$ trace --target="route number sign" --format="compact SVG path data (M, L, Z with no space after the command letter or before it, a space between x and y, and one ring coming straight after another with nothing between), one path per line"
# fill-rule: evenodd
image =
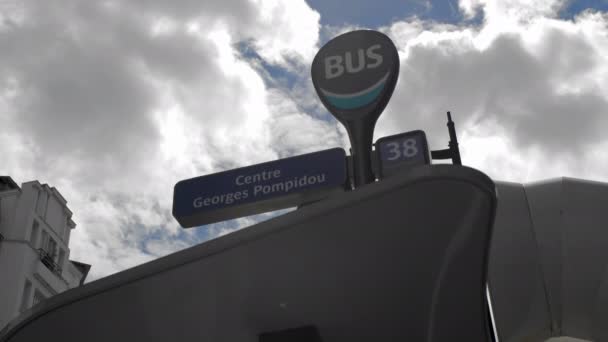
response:
M385 137L378 139L375 145L377 151L380 179L388 177L414 165L419 165L430 164L430 155L427 141L425 133L421 129Z

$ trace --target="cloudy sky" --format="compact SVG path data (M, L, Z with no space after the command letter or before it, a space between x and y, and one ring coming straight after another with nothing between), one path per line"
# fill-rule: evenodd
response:
M245 165L338 146L349 147L344 129L321 107L309 77L311 60L322 45L336 34L358 28L376 29L388 34L398 47L401 61L400 77L391 102L377 123L375 138L420 128L426 131L432 149L446 148L445 112L450 109L455 116L464 164L483 170L494 179L526 182L562 176L608 181L608 15L607 0L543 0L532 6L527 0L401 0L367 1L291 0L126 0L0 0L0 174L12 176L18 183L36 179L56 187L66 197L77 225L71 239L71 258L94 265L89 279L96 279L182 249L252 223L265 217L247 218L183 231L171 215L173 185L180 180Z

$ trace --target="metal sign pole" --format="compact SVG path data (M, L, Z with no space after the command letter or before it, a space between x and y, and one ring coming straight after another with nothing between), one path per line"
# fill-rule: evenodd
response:
M356 121L347 127L351 129L347 129L352 148L353 167L354 175L354 183L355 187L370 183L374 181L375 177L372 170L371 158L371 154L373 135L373 131L367 127L374 127L375 123L358 122Z

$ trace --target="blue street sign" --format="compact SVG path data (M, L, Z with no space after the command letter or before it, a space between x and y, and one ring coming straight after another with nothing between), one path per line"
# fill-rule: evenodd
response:
M388 177L414 165L430 164L430 155L425 133L421 130L416 130L408 132L385 137L378 139L375 145L377 153L380 175L378 175L380 179Z
M174 187L173 214L182 227L187 228L290 207L321 199L336 191L344 191L347 178L347 172L345 151L341 147L278 160L180 181Z

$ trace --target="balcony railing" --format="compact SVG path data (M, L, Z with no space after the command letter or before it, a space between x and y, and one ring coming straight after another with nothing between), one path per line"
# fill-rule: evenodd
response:
M55 263L54 258L47 252L44 249L40 248L38 250L40 260L48 269L54 273L59 276L61 276L61 271L62 271L59 265Z

